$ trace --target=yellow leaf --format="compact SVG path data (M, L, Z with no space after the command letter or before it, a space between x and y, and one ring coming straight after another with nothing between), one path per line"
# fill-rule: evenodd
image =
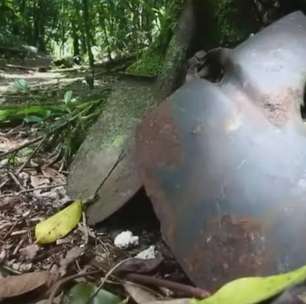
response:
M221 288L213 295L203 300L193 300L192 304L217 304L221 303L232 304L254 304L259 303L280 293L284 290L292 286L303 282L306 278L306 265L293 271L287 273L265 277L248 277L235 280L225 285Z
M79 222L81 217L82 211L82 202L78 200L49 218L43 221L36 225L35 230L35 236L38 243L43 244L51 243L65 236L73 230Z

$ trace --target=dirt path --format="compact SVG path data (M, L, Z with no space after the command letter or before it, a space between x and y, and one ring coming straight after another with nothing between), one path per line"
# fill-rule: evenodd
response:
M67 79L66 75L58 71L59 72L48 71L50 72L39 72L35 70L26 70L14 68L10 68L6 67L7 68L0 67L0 95L12 92L14 88L13 87L16 80L21 79L25 79L28 83L30 87L55 84L59 81L64 82L71 81L71 79Z
M94 95L98 95L102 90L114 80L114 77L101 75L95 79L95 85L94 89L90 89L85 80L85 76L89 73L83 68L59 69L49 70L45 72L41 72L36 68L25 68L12 65L0 65L0 104L23 103L23 102L32 103L36 103L47 102L54 103L62 101L65 92L69 90L73 91L74 97L85 98L87 99ZM28 88L28 92L21 92L16 84L16 80L25 80Z

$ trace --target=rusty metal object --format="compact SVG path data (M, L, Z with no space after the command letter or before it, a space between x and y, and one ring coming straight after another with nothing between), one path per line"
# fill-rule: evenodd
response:
M136 143L139 171L161 223L162 234L185 271L197 285L214 290L230 280L243 276L272 274L291 270L306 263L306 130L300 112L306 78L306 18L301 12L295 12L283 18L252 37L234 49L221 54L224 75L221 81L214 83L201 79L190 81L146 117L138 128Z

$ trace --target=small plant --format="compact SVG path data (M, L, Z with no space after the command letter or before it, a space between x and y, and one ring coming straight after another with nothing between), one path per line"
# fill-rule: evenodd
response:
M68 91L66 91L64 95L64 102L67 106L72 100L73 92L70 90Z
M29 83L24 79L16 79L14 83L14 90L18 93L29 93L30 89Z
M127 72L131 73L132 74L144 76L155 76L159 74L161 70L163 58L163 56L156 51L150 50L146 50L138 59L138 60L128 67Z

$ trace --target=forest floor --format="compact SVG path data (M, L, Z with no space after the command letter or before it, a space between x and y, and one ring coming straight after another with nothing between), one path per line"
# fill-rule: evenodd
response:
M0 63L0 273L0 303L25 304L98 304L143 303L158 304L190 304L190 298L204 298L209 295L208 291L193 286L180 267L161 237L159 222L154 213L149 199L142 190L118 211L97 226L89 226L84 209L70 233L51 242L43 244L37 240L37 225L75 204L66 191L69 160L74 152L69 150L72 142L66 139L83 132L77 122L98 117L107 106L108 111L114 110L107 101L126 75L105 72L104 68L96 69L95 86L91 89L86 78L89 74L88 68L83 67L43 70L36 67L26 67L19 64L4 64ZM281 304L296 303L306 303L298 301L305 293L305 286L299 286L286 292L278 299L269 303ZM55 231L64 222L72 222L69 214L59 222L52 223ZM50 229L45 237L49 237L55 232ZM252 300L243 303L260 303ZM130 80L122 83L129 85ZM137 81L137 77L133 77L133 82ZM242 297L247 294L242 290Z
M92 95L99 92L99 89L103 88L114 78L106 76L95 81L95 89L90 91L84 77L88 71L83 68L78 68L56 69L41 72L36 68L28 69L21 66L9 65L6 66L0 66L0 103L5 103L20 102L24 103L25 101L23 97L27 97L27 102L52 102L61 101L66 91L73 90L76 96L82 97ZM16 89L16 79L25 79L30 89L30 94L23 96Z
M122 299L132 298L135 303L168 299L174 296L193 296L193 289L186 285L187 291L179 285L169 289L167 282L170 280L186 284L190 284L178 265L161 239L158 222L151 207L149 200L141 193L109 219L97 227L88 227L84 211L78 226L67 236L47 245L39 245L35 239L35 228L36 224L54 214L71 203L71 199L67 196L65 188L66 183L67 169L59 151L52 146L46 149L40 149L43 141L40 137L40 125L22 122L17 124L4 124L0 129L0 270L3 277L9 274L19 274L21 279L11 282L1 282L3 286L9 285L8 298L12 298L12 303L60 303L63 297L67 299L67 289L73 282L84 282L84 278L99 285L100 290L104 286ZM86 69L56 69L43 72L14 65L0 66L0 104L5 105L31 103L46 103L61 104L67 91L71 90L76 98L93 99L104 91L105 87L116 84L116 77L102 75L95 80L95 89L90 89L84 79ZM130 231L139 239L125 248L114 244L115 237L125 231ZM45 292L40 290L44 281L41 274L56 275L55 283ZM155 285L152 290L142 285L128 285L128 277L132 272L144 277L129 278L137 282L148 281L148 285ZM19 92L16 83L18 79L26 80L27 92ZM151 279L152 274L162 280L157 282ZM139 258L130 259L140 253ZM27 273L33 276L22 277Z

